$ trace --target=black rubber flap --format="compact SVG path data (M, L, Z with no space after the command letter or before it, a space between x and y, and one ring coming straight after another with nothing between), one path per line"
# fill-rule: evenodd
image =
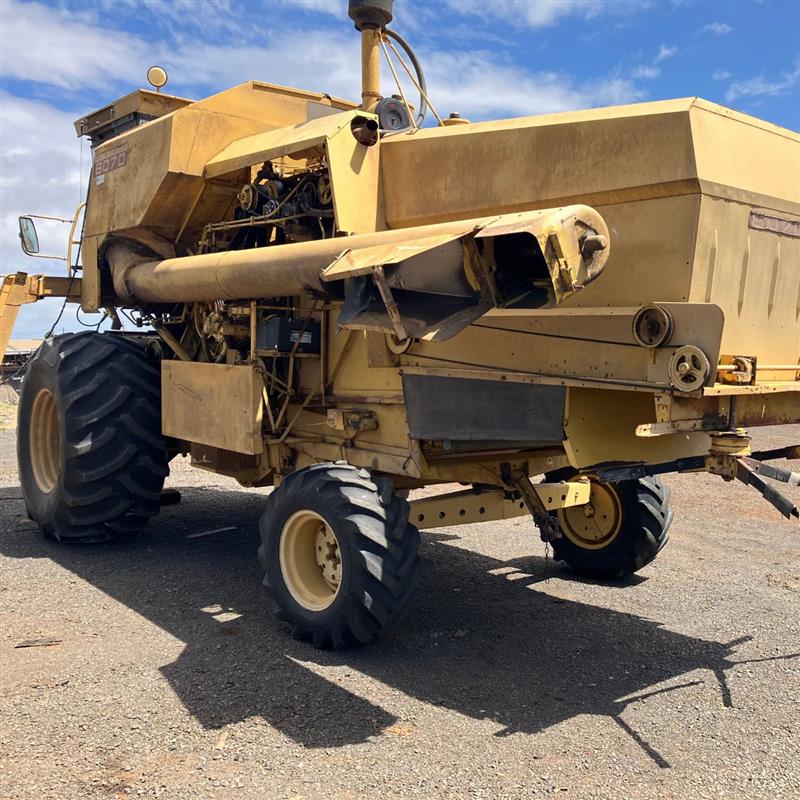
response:
M404 374L403 379L405 401L411 436L418 439L447 439L457 441L493 441L559 443L563 441L563 415L566 389L562 387L412 374Z

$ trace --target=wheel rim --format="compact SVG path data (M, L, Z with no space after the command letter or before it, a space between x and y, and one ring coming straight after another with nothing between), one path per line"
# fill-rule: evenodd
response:
M329 607L335 599L340 588L342 572L341 553L338 539L329 524L316 512L309 510L300 510L289 517L282 527L279 544L279 559L281 572L287 588L294 599L304 608L314 611L321 611Z
M562 532L569 540L581 548L594 550L606 547L618 536L622 522L622 504L617 490L610 484L592 481L591 486L589 503L582 506L575 506L559 510L558 516Z
M42 388L33 400L29 431L29 446L31 466L35 482L42 493L51 493L57 484L59 476L61 441L61 432L57 405L54 395L47 389Z

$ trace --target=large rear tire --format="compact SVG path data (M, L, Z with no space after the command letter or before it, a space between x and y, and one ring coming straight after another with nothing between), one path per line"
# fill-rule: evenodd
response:
M269 497L260 525L262 543L257 553L265 572L264 584L277 606L277 615L292 626L295 638L311 641L316 647L342 649L353 644L370 641L398 621L407 607L420 578L419 533L408 521L409 504L392 491L391 483L374 481L367 471L339 462L318 464L293 473Z
M142 348L120 335L90 332L57 336L45 341L32 359L22 384L18 413L18 464L22 491L30 518L37 523L46 537L65 542L95 543L140 530L160 508L160 494L168 469L167 443L161 433L160 376L158 365Z
M674 516L669 504L670 490L658 478L646 477L638 480L630 480L613 483L592 482L592 491L589 505L563 509L552 513L558 520L562 536L552 541L554 557L563 561L578 574L592 578L619 579L636 572L652 562L668 541L668 531Z

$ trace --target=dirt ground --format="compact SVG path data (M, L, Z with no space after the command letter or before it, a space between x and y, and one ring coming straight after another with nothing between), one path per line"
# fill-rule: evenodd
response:
M384 640L346 653L322 653L292 639L270 612L254 552L264 495L174 462L169 484L183 491L183 503L163 510L143 536L127 543L93 547L63 547L44 541L25 516L14 464L14 430L5 429L0 441L0 797L30 800L157 797L168 798L503 798L551 796L569 798L797 798L800 794L800 527L782 519L750 489L706 476L672 476L675 519L670 543L655 563L626 585L601 585L575 579L544 557L544 547L527 520L437 530L423 535L424 582L407 619ZM761 436L758 444L771 446L800 435L797 426ZM57 638L53 646L14 648L23 639Z

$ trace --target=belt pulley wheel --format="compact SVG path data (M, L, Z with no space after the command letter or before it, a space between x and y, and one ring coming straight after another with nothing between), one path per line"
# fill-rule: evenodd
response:
M34 479L40 491L45 494L52 492L58 482L61 444L61 435L57 404L54 395L48 389L42 388L35 397L32 405L29 432L30 463Z
M300 510L291 515L285 522L281 532L279 551L280 568L287 588L296 602L305 608L314 611L324 610L332 604L338 593L342 576L342 563L339 543L332 529L320 515L310 510Z
M582 506L575 506L559 510L558 517L562 533L572 542L581 548L594 550L606 547L616 538L620 531L622 523L622 504L617 490L610 484L592 481L591 486L589 503Z
M710 373L710 363L704 352L694 345L687 345L677 349L671 358L668 368L669 379L674 387L681 391L687 392L699 390L705 383Z
M332 202L332 185L329 177L324 175L320 177L317 186L317 192L320 206L324 207L330 205Z

